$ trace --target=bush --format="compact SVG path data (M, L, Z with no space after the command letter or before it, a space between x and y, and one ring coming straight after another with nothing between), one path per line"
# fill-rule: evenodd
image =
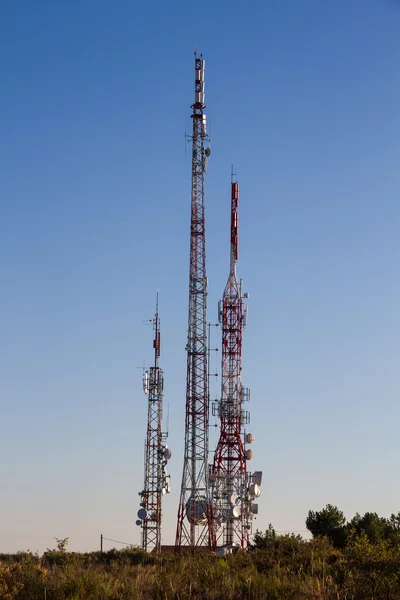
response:
M295 535L275 536L260 534L258 539L268 541L263 548L222 558L206 553L190 555L148 555L137 549L79 554L60 550L48 550L42 557L29 553L0 556L0 600L115 600L183 600L190 599L213 600L308 600L398 600L400 596L400 551L388 540L370 541L365 533L359 534L353 531L344 550L336 549L327 537L318 537L308 542Z

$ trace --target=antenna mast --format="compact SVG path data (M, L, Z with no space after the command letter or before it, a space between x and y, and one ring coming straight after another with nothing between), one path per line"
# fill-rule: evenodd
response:
M153 323L154 337L153 341L154 355L154 365L143 373L143 389L148 398L147 436L145 446L144 490L138 494L141 498L136 524L142 527L142 549L148 552L155 550L158 554L161 550L162 495L170 492L170 477L167 473L166 466L168 461L171 457L171 452L166 443L168 432L162 432L162 410L164 375L158 363L161 349L161 337L158 310L158 291L157 293L155 317L149 321Z
M189 301L187 356L186 410L184 462L175 546L178 552L185 546L193 551L196 547L203 546L211 547L212 523L208 475L208 388L206 314L207 285L205 255L204 175L210 150L206 144L209 140L206 130L204 79L205 60L195 51L195 100L192 106L192 172Z
M239 185L234 180L232 171L231 193L230 264L230 270L222 301L220 301L218 311L222 332L221 399L213 404L213 415L219 417L221 424L220 435L210 473L210 482L213 506L213 549L218 545L217 551L222 554L235 548L244 550L248 544L252 518L258 511L258 505L253 504L253 498L260 496L261 472L256 472L252 475L247 472L247 461L252 458L252 449L246 449L246 444L252 443L253 437L251 433L246 433L244 427L250 423L250 412L244 409L243 404L250 399L250 391L241 384L242 361L242 332L247 320L247 308L242 301L248 294L242 294L242 282L237 279L236 268L238 257L238 219Z

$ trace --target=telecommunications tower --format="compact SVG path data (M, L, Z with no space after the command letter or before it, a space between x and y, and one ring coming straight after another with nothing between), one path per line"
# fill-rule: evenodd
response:
M192 106L192 175L191 208L189 292L189 302L187 354L186 407L184 462L175 546L177 551L187 548L193 551L200 546L211 547L212 523L208 476L208 381L207 358L206 311L207 286L205 252L204 176L210 151L207 145L209 138L206 131L204 80L205 60L195 52L195 97Z
M242 293L242 282L237 279L236 268L238 257L238 218L239 184L233 180L232 172L231 193L230 264L229 276L218 311L222 334L221 399L213 403L213 415L219 417L221 428L213 463L210 467L210 483L212 502L213 526L213 548L222 553L231 551L235 548L245 550L248 544L253 516L258 513L258 506L253 500L260 495L262 472L256 472L252 475L247 470L247 463L252 457L252 450L246 447L254 441L252 434L246 432L246 427L250 422L250 412L244 409L244 404L250 400L250 390L242 386L241 380L242 364L242 331L247 321L247 306L241 301L249 296Z
M161 544L162 496L170 491L170 477L167 473L166 468L167 463L171 456L171 451L166 444L168 434L162 431L162 419L163 387L164 379L163 372L158 364L161 347L161 334L159 329L158 302L158 295L157 293L156 310L155 317L149 321L153 323L154 337L153 341L154 355L154 365L144 372L143 379L143 389L148 399L147 437L145 443L144 488L139 494L141 507L137 513L138 519L135 523L142 528L142 549L148 552L153 551L160 552Z

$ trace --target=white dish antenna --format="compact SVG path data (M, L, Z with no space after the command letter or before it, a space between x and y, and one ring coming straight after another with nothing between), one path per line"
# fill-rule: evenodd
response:
M254 497L258 497L261 495L261 491L260 487L256 484L255 483L251 483L249 487L249 491L250 495Z
M232 509L232 514L234 518L239 518L241 514L241 510L240 506L234 506Z
M236 493L232 493L229 497L229 502L233 505L235 505L238 498L238 494Z
M141 526L142 525L142 521L140 520L136 520L136 524L137 526Z

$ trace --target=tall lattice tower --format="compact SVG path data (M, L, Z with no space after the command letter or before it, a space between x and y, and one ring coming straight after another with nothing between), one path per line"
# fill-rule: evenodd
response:
M241 382L242 362L242 332L247 320L247 307L242 303L247 294L242 295L242 282L238 280L236 273L236 265L238 258L238 218L239 184L232 181L231 186L230 269L222 300L219 304L219 321L221 325L222 335L221 399L213 404L213 414L219 417L221 426L219 439L210 471L210 481L213 510L213 547L229 550L234 548L245 549L248 544L252 518L258 511L258 505L252 501L260 495L261 472L255 472L252 476L247 469L247 463L252 457L252 450L245 447L253 441L252 433L246 433L246 427L250 422L250 412L244 409L244 405L250 398L249 390L243 387Z
M187 372L184 462L175 546L178 551L185 547L193 550L197 547L204 546L211 547L211 531L212 527L208 475L208 401L206 311L207 284L205 250L204 176L210 151L206 129L204 78L205 60L195 52L195 98L192 107L192 173L189 296L188 336L187 343Z
M144 372L143 379L143 389L148 399L147 434L145 444L144 489L138 494L141 498L136 524L142 527L142 548L149 552L154 550L160 552L161 544L162 496L170 491L170 478L165 468L172 453L166 444L168 434L162 431L162 419L164 375L158 363L161 350L161 334L159 329L158 298L157 293L156 312L154 318L149 321L153 323L154 335L153 343L154 353L154 365Z

